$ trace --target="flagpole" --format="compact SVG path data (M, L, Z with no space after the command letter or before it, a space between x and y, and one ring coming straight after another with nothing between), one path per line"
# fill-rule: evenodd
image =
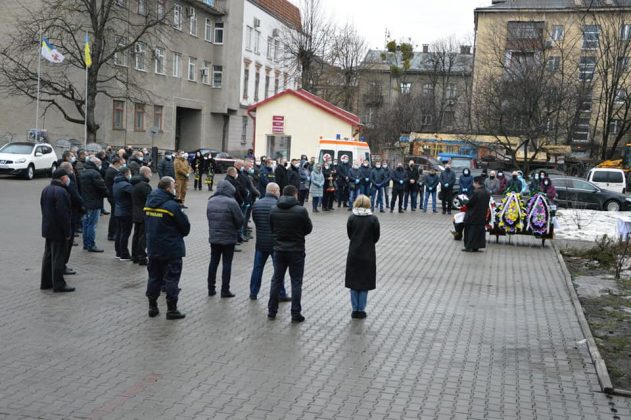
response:
M88 65L86 61L85 70L85 100L84 123L84 149L87 149L87 141L88 131L87 127L88 105ZM88 36L87 31L85 37L87 43ZM85 58L84 56L84 60L87 61Z
M41 74L41 58L42 54L41 53L43 39L42 41L42 33L40 29L39 34L39 42L37 52L38 50L38 66L37 89L36 112L36 120L35 129L38 130L39 126L38 127L39 119L39 110L40 96Z

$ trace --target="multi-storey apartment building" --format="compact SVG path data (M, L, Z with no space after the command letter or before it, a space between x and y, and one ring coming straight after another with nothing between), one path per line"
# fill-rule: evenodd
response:
M540 131L547 142L571 145L574 156L601 158L612 155L628 141L628 132L631 122L631 105L627 93L631 85L629 66L631 49L631 0L492 0L492 5L475 9L475 45L473 98L483 95L485 80L514 77L521 71L543 70L539 81L555 80L550 84L563 89L563 93L572 104L562 104L562 112L550 109L558 121L550 120ZM559 121L564 122L567 127L557 127ZM556 99L550 96L547 106Z

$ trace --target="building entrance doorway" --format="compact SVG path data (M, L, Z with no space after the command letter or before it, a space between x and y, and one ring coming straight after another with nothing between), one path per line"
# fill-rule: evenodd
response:
M175 150L191 151L201 147L201 136L202 116L201 111L202 110L182 107L176 107L176 114L175 139Z
M279 162L281 158L289 159L291 151L291 136L281 136L267 135L267 157L268 157Z

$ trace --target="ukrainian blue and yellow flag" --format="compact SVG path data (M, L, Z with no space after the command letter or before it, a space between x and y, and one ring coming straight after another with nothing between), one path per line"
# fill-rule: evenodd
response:
M91 67L92 63L91 53L89 41L89 36L86 32L85 37L84 54L84 58L85 62L87 68Z

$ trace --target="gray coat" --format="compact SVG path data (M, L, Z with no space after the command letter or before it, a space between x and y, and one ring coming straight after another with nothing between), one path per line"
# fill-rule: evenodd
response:
M311 174L310 181L311 179L310 192L313 197L323 197L323 188L325 181L324 176L321 170L318 171L314 170Z
M209 228L209 244L229 245L237 243L239 230L243 224L244 217L242 212L234 197L236 189L230 183L224 180L218 184L215 194L208 200L207 209L207 216Z

